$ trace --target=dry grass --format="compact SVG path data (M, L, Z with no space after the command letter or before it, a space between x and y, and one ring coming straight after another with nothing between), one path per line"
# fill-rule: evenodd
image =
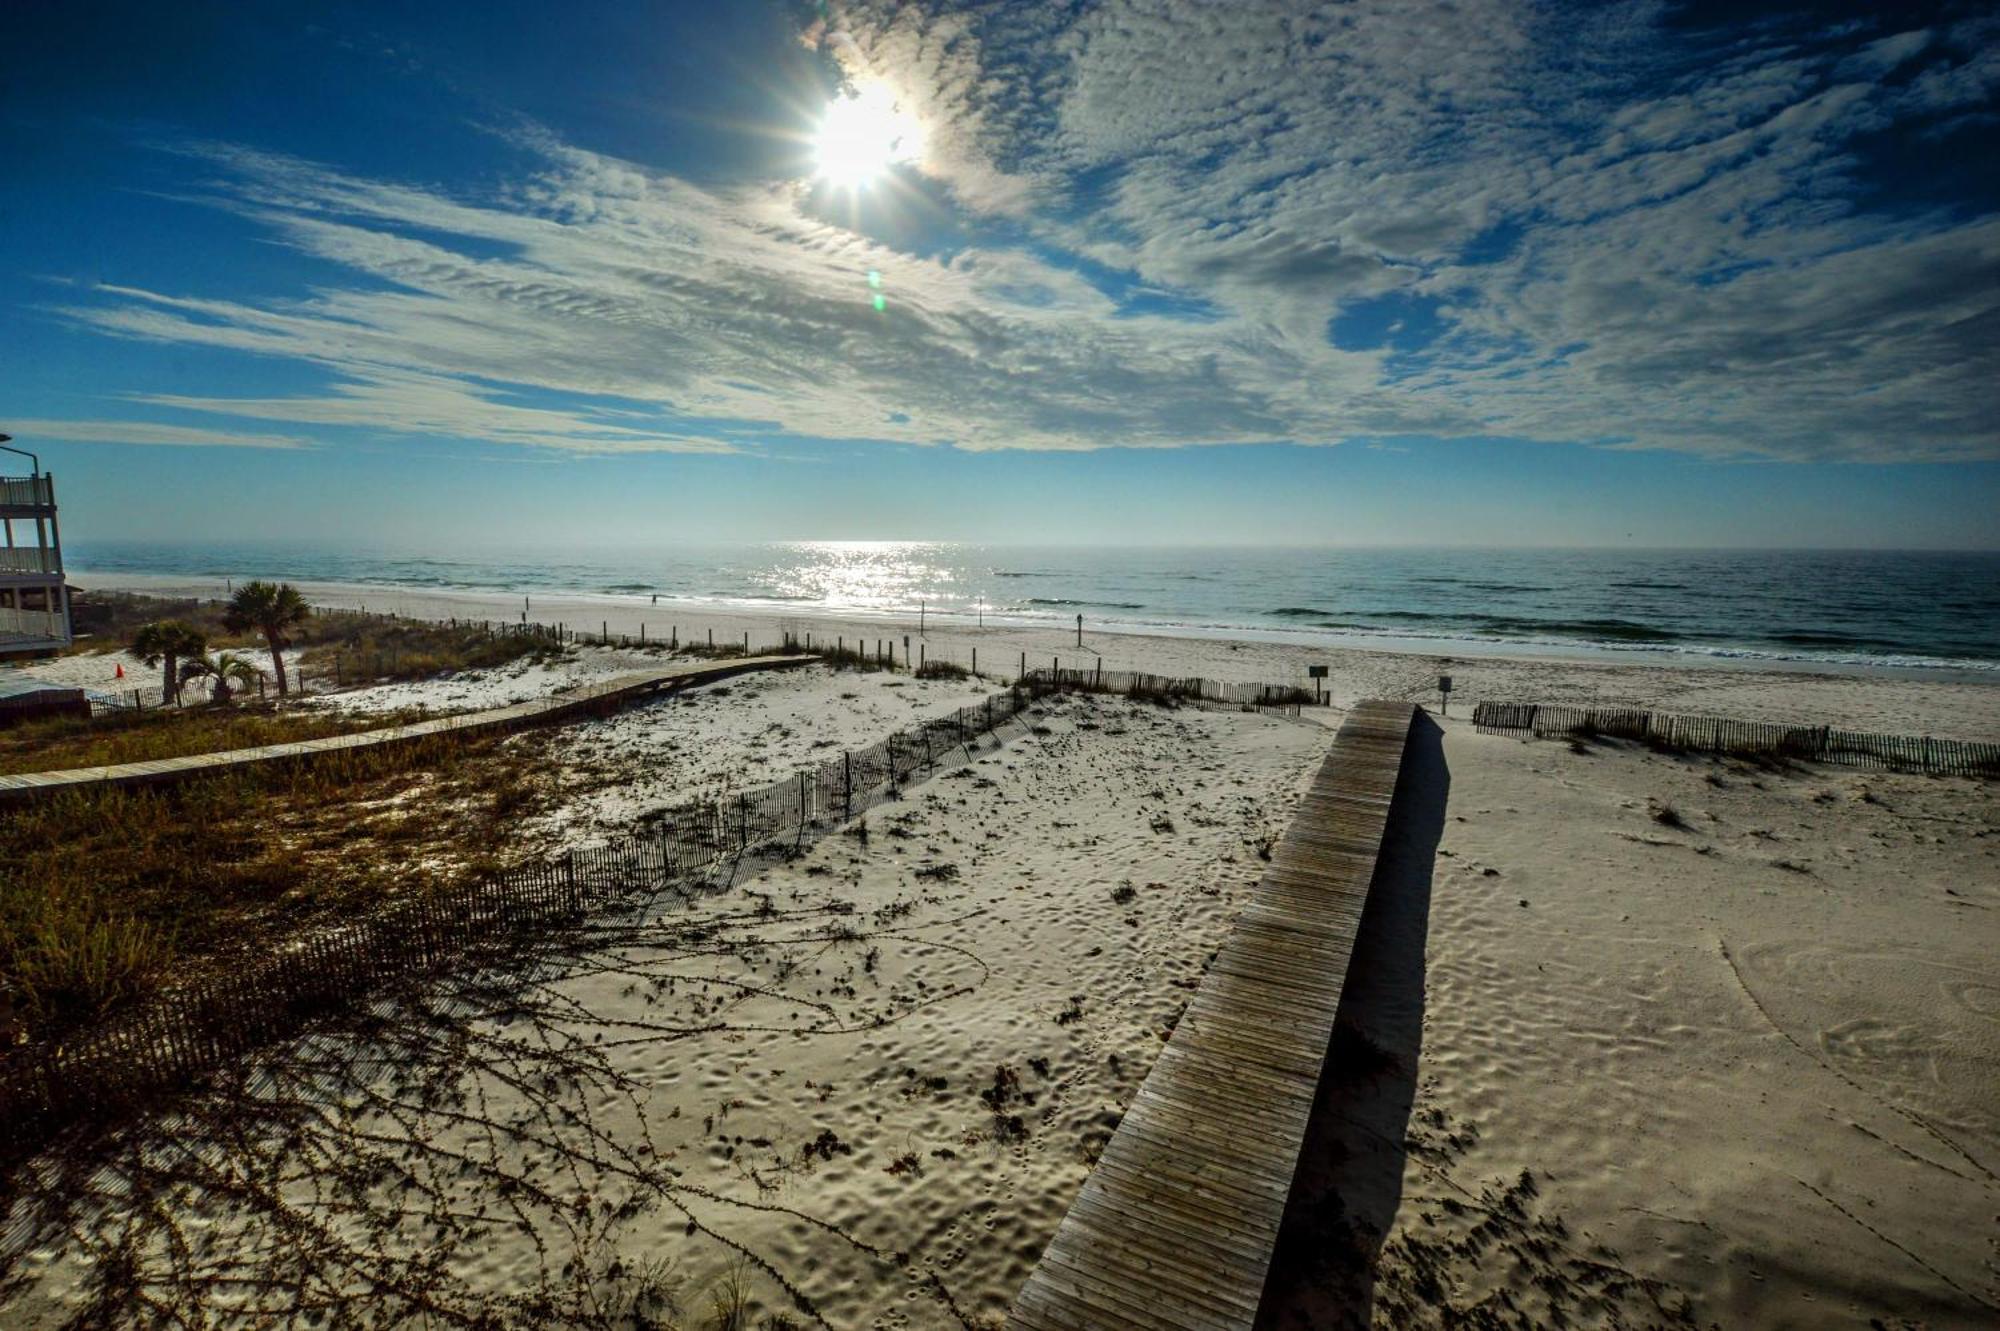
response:
M178 978L252 954L272 940L330 916L371 907L394 895L449 886L524 858L537 848L520 837L520 819L547 800L553 780L541 774L539 737L441 736L409 743L341 752L300 764L249 769L169 787L80 791L9 811L0 864L0 1050L84 1026Z
M499 666L520 658L560 654L564 648L544 638L504 632L489 635L482 625L432 623L350 611L319 609L289 636L303 650L305 663L316 675L340 672L348 678L422 678L451 671ZM211 648L266 649L261 635L230 633L224 622L224 605L218 601L179 600L128 593L77 591L72 602L80 652L122 647L142 624L169 617L187 622L207 635Z
M46 771L144 761L313 739L400 723L405 717L353 718L325 712L281 712L264 706L244 705L111 713L92 718L62 717L21 723L0 731L0 774Z
M538 659L563 655L564 648L544 638L504 632L488 635L482 627L389 619L338 611L316 613L308 628L297 634L300 642L308 644L301 661L317 678L336 673L345 680L406 679L428 678L456 671L497 667L525 657Z

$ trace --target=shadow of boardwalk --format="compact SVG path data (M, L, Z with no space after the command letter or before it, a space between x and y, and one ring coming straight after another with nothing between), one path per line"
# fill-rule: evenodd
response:
M1256 1323L1269 1331L1369 1326L1376 1257L1401 1200L1406 1128L1415 1094L1426 1000L1425 956L1435 851L1441 837L1450 783L1438 725L1420 711L1413 724L1315 1104Z

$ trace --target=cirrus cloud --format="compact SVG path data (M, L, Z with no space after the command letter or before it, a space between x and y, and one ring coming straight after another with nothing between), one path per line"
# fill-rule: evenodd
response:
M997 4L916 5L843 3L807 33L854 77L891 80L927 123L926 180L956 211L960 244L919 248L855 231L801 181L710 187L529 131L517 137L537 166L507 187L457 191L362 178L311 162L224 144L188 148L209 179L191 194L354 278L286 299L231 299L113 286L63 305L64 317L107 334L305 362L324 374L324 390L274 398L195 392L138 398L156 407L304 426L336 425L584 452L723 451L789 436L1052 450L1418 435L1493 436L1803 460L2000 458L1991 390L2000 368L2000 219L1958 206L1863 207L1866 138L1953 135L1994 108L1996 26L1978 16L1906 31L1774 22L1718 33L1680 29L1658 4L1536 8L1509 3L1190 6L1161 0L1111 0L1078 12ZM881 274L886 309L871 307L868 273Z

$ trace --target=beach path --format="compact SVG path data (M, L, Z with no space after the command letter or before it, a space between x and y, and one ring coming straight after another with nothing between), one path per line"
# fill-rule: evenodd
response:
M1412 703L1370 700L1351 711L1251 899L1015 1303L1007 1326L1017 1331L1071 1331L1076 1328L1249 1328L1254 1321L1301 1149L1415 710Z
M817 660L810 654L783 654L691 662L660 669L623 674L562 693L494 709L434 718L408 724L302 741L132 763L0 776L0 802L27 800L95 786L130 786L171 782L256 764L305 759L340 751L403 742L437 735L513 729L609 711L664 690L711 682L752 671L790 667Z

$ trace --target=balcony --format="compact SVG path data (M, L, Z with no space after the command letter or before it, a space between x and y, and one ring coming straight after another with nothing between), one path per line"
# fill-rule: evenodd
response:
M50 548L31 546L18 546L11 548L0 548L0 576L23 576L58 575L62 572L56 551Z
M0 510L39 510L44 514L54 511L52 478L44 474L30 477L0 477ZM34 511L17 516L35 516Z

